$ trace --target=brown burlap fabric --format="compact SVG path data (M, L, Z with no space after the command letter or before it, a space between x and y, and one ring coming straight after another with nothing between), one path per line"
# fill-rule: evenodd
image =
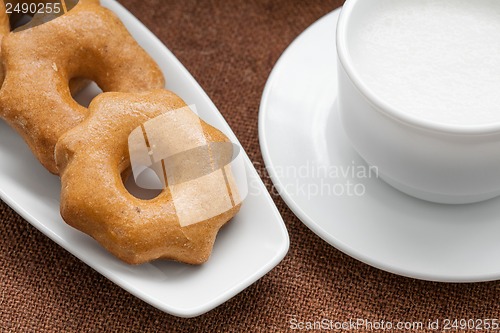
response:
M500 318L500 283L456 284L431 283L396 276L365 265L343 254L318 238L296 218L279 197L274 196L275 201L289 230L291 241L290 251L282 263L255 284L215 310L194 319L180 319L161 312L124 291L68 253L32 227L4 204L0 203L0 332L290 332L290 320L311 321L326 318L337 321L361 318L370 320L423 321L440 318ZM264 170L258 142L257 119L261 94L270 71L283 51L295 37L316 20L341 4L340 0L323 1L317 0L204 1L122 0L121 2L167 45L194 76L219 108L233 129L252 160ZM272 184L267 177L265 182L270 190Z

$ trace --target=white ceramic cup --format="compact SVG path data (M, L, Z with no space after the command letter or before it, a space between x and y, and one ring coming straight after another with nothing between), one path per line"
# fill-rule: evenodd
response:
M402 108L394 108L374 92L365 82L352 58L351 32L362 29L367 15L371 15L373 7L379 2L387 6L387 0L347 0L341 12L337 30L338 71L339 88L338 103L343 126L354 148L369 164L377 167L381 178L394 187L412 196L432 202L456 204L479 202L500 195L500 123L491 123L467 126L437 122L410 114Z

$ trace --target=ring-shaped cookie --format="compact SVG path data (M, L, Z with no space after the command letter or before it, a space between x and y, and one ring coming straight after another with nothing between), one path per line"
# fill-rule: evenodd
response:
M130 194L125 187L122 175L130 166L128 139L131 132L149 120L185 107L185 103L173 93L165 90L157 90L147 93L104 93L95 98L89 107L90 115L85 121L62 136L56 147L56 157L61 176L61 215L68 224L90 235L114 255L128 263L137 264L160 258L164 258L192 264L201 264L209 258L218 230L236 214L240 207L239 202L214 217L204 219L207 204L197 204L197 196L203 195L209 199L209 206L217 205L218 199L227 196L226 182L217 180L216 175L200 182L190 183L173 194L167 187L153 200L139 199ZM202 121L188 109L189 113L182 117L173 119L172 124L175 128L176 149L185 141L228 142L227 138L223 133ZM182 226L176 209L181 206L187 207L190 213L200 217L199 223ZM231 170L228 177L232 177Z
M0 93L0 117L4 119L20 133L40 162L52 173L59 174L54 159L54 148L61 135L82 122L87 114L87 109L81 106L72 98L69 83L72 78L85 78L95 81L103 91L131 92L146 91L164 86L164 78L159 68L152 58L139 46L121 22L111 11L90 1L81 1L72 10L61 16L48 22L29 29L6 35L2 42L2 55L5 73L5 77Z

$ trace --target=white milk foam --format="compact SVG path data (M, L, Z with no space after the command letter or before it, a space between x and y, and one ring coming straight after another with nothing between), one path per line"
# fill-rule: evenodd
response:
M487 124L500 122L500 0L373 0L373 9L364 14L360 26L350 30L349 50L358 72L369 88L387 103L395 108L421 118L445 124L468 125Z

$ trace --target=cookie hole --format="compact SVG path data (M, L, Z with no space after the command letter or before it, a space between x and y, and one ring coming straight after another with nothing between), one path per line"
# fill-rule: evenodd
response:
M84 107L87 108L95 97L104 91L93 81L81 78L75 78L70 80L70 89L72 92L73 99L79 104Z
M139 199L144 200L150 200L154 199L159 196L162 192L162 190L160 189L150 190L152 189L146 189L138 186L135 181L133 176L130 173L130 176L126 177L122 176L125 188L127 189L130 194ZM152 182L155 179L151 179ZM147 174L146 177L148 177Z
M12 31L24 25L29 23L33 19L33 15L29 14L17 14L13 13L10 17L10 30Z
M32 28L48 22L61 16L72 9L78 4L79 0L41 0L33 1L35 0L16 1L9 0L4 1L6 13L9 15L9 23L11 31L17 32Z

